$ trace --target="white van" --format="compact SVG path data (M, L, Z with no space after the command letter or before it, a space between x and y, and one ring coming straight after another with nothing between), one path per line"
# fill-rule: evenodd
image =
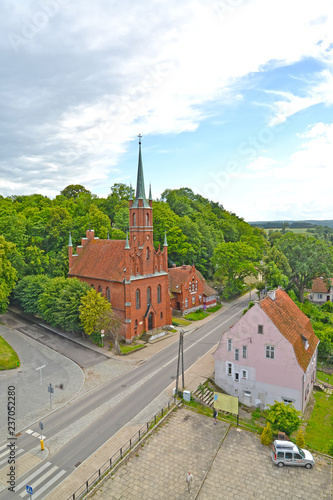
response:
M271 455L273 463L281 467L285 465L302 466L309 469L312 468L315 463L315 461L311 453L307 450L302 449L297 447L297 445L289 441L275 440L272 446Z

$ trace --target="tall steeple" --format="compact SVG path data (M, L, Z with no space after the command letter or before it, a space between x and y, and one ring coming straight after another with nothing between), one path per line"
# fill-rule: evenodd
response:
M141 207L149 208L149 204L146 198L145 192L144 179L142 162L141 145L141 134L139 134L139 155L138 164L137 179L137 183L135 199L133 205L134 208ZM142 200L142 204L139 203L139 200Z

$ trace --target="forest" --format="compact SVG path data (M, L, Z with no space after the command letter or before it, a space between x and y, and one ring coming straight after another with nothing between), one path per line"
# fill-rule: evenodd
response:
M0 195L0 312L5 312L10 301L15 301L27 312L37 314L51 324L72 331L84 330L80 309L89 288L77 280L67 278L68 268L68 241L70 232L74 247L78 244L88 228L94 229L96 236L102 239L125 239L129 223L128 200L133 193L131 187L120 183L112 185L108 197L100 198L81 185L69 185L52 199L39 194L4 197ZM246 277L263 278L256 287L260 289L271 289L280 285L288 291L292 291L301 304L306 300L306 291L316 276L333 276L333 248L331 239L322 230L308 234L295 234L291 232L271 231L268 236L263 228L253 227L235 214L225 210L222 204L207 199L187 188L171 190L167 188L153 204L155 248L163 244L165 230L167 235L169 266L194 263L196 267L212 285L216 287L223 300L228 300L242 293L247 286L244 281ZM325 353L333 347L333 327L332 331L325 329ZM97 304L98 298L90 296Z

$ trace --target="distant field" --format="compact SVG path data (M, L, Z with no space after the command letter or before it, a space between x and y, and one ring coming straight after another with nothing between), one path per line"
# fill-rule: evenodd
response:
M296 234L312 234L308 232L307 228L288 228L287 227L286 232L292 232ZM265 229L265 231L268 235L269 231L277 231L281 232L283 230L280 228L268 228L270 229Z

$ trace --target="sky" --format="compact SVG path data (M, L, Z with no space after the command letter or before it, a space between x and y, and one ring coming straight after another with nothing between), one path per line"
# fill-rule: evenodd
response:
M7 196L39 193L53 198L69 184L81 184L99 197L106 197L114 183L136 184L138 134L142 134L142 150L146 189L151 182L153 198L158 199L164 190L188 187L248 221L277 220L333 219L333 2L329 0L148 0L38 0L2 0L0 4L0 195Z

